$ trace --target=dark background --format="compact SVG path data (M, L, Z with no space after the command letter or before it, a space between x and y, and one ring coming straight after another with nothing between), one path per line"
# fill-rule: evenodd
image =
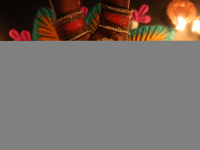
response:
M47 0L19 0L15 1L11 0L1 0L0 5L0 40L12 40L9 36L8 34L10 29L16 28L20 33L23 30L27 30L31 32L32 32L34 18L36 14L37 9L41 7L50 7L49 1ZM131 0L131 7L138 10L142 4L148 4L150 8L148 12L147 11L147 15L150 15L152 19L149 25L166 25L170 27L172 26L171 22L168 18L166 14L166 8L170 1L172 0L141 0L135 1L137 0ZM81 0L83 5L89 8L89 9L100 1L101 0ZM195 5L197 9L197 15L200 15L200 0L191 0Z

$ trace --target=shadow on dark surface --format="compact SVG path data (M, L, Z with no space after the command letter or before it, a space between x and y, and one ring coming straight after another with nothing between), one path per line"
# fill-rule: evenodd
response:
M160 21L165 25L169 27L174 27L174 26L168 16L166 12L167 7L166 7L162 9L159 17Z
M26 0L15 1L9 0L11 1L4 1L0 3L1 7L0 14L0 40L3 41L10 41L14 40L9 36L9 31L12 29L16 29L20 32L19 33L23 30L27 30L30 32L32 32L34 19L36 14L37 9L41 7L46 7L44 6L50 7L49 1L47 0L34 0L24 1ZM11 4L12 2L12 6Z

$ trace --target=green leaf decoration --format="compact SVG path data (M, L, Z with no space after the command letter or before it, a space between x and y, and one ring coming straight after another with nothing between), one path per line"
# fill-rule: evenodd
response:
M92 33L98 28L99 20L101 9L101 4L99 3L93 7L92 8L88 13L86 17L85 18L85 22L87 26L88 29L92 29Z
M174 38L175 33L175 29L174 28L170 28L165 26L161 26L160 25L156 26L143 26L133 30L130 30L131 35L128 36L128 40L131 41L172 41Z
M54 20L55 20L55 16L52 9L45 8L41 8L37 11L33 26L33 30L32 37L33 41L59 41L59 40L56 33L54 29L51 25L50 23Z

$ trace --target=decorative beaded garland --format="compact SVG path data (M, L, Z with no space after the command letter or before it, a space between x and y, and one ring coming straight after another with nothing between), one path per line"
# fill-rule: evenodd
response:
M55 28L68 23L74 21L78 19L83 18L83 16L84 15L80 14L76 16L74 16L74 17L70 19L66 19L54 24L53 27Z
M130 35L128 27L127 29L126 29L118 27L114 27L106 25L98 25L99 27L110 30L117 32L124 33Z
M86 25L83 18L79 18L79 19L73 21L60 26L55 28L55 30L60 40L61 39L65 39L71 35L72 35L87 29ZM69 41L70 39L67 38Z
M100 23L99 27L106 29L115 31L116 32L125 33L130 35L129 30L129 23L131 18L131 14L135 11L134 10L130 8L131 9L125 9L111 6L100 3L102 7L101 12L100 19Z
M102 8L112 11L116 13L120 13L126 15L131 15L134 11L131 7L128 11L128 9L119 8L107 5L106 5L102 3L100 3L102 7Z
M54 27L58 26L64 22L69 21L75 18L78 18L76 17L81 15L82 18L84 12L82 11L77 11L79 12L75 12L67 15L63 17L52 22L51 23L53 27L54 25Z
M52 22L51 24L54 28L56 32L58 37L60 40L64 40L73 41L91 32L91 30L89 29L87 29L87 27L83 18L83 11L79 11L67 15L63 17Z
M129 27L129 23L131 18L131 16L128 16L115 13L110 12L103 9L102 9L100 17L100 21L102 25L108 25L116 27L127 28Z
M93 30L89 29L86 29L86 30L79 33L73 36L69 41L73 41L91 32ZM63 40L65 40L64 38Z

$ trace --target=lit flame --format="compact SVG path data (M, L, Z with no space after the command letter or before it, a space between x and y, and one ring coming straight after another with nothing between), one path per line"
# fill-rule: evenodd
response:
M184 30L185 26L186 26L186 22L182 17L178 17L178 24L176 28L178 30Z
M196 31L200 30L200 24L199 20L195 20L197 21L194 21L192 31Z

